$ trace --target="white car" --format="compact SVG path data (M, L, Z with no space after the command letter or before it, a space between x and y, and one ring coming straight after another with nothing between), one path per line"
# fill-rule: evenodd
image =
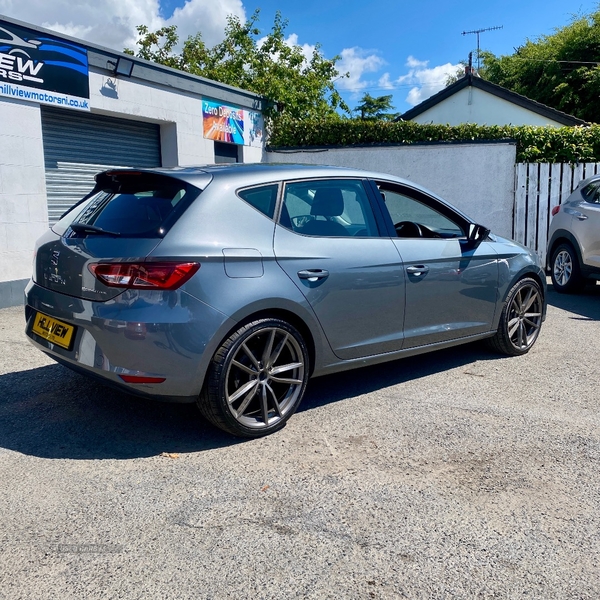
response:
M562 293L573 293L581 290L587 281L600 279L600 174L582 181L566 202L554 208L552 212L553 218L550 225L547 259L554 289Z

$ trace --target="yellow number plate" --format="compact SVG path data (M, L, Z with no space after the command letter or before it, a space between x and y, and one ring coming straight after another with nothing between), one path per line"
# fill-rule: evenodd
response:
M50 317L38 312L35 317L33 327L33 332L47 340L57 345L67 349L70 347L71 341L75 328L72 326Z

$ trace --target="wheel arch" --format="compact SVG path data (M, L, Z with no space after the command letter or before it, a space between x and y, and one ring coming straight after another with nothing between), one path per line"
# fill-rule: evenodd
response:
M523 279L530 278L536 281L540 287L542 294L544 316L544 320L546 313L546 296L547 292L546 277L542 269L537 269L532 266L528 266L521 269L510 281L506 286L502 296L502 301L498 306L494 319L493 330L497 329L499 324L502 310L502 308L507 300L510 292L517 283Z
M570 231L563 229L559 229L554 232L548 245L548 251L546 257L546 269L549 273L552 267L551 263L553 254L558 246L562 243L567 242L574 248L580 269L581 271L583 268L583 262L580 247L574 235Z
M257 311L248 315L236 324L224 339L226 339L234 331L248 323L259 319L268 318L274 318L282 320L293 326L302 336L307 348L309 356L309 376L314 371L316 358L316 346L314 337L310 328L304 320L297 314L287 309L279 308L269 308Z
M248 306L230 317L236 322L225 331L220 333L220 339L216 347L220 347L223 342L238 329L250 322L264 318L276 318L287 322L299 331L305 342L309 356L309 372L310 376L329 349L328 343L318 321L312 312L309 306L303 306L284 300L273 299L269 301L262 301Z

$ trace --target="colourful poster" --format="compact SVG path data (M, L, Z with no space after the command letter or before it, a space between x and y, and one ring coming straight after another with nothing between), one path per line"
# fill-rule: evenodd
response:
M227 142L242 145L244 144L244 110L223 104L216 101L202 100L203 112L203 128L204 138L223 142Z
M244 130L244 145L255 147L262 147L263 143L264 125L264 120L262 114L259 112L244 110L244 121L245 125Z

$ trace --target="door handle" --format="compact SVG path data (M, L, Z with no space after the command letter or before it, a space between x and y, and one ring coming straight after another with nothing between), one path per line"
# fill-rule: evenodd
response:
M322 269L307 269L305 270L301 270L297 273L299 278L305 280L312 282L329 277L329 271Z
M429 270L428 266L422 265L416 265L408 267L407 266L406 272L412 275L419 276L426 274Z
M589 218L588 217L588 216L582 213L578 214L577 213L576 217L578 220L583 221Z

